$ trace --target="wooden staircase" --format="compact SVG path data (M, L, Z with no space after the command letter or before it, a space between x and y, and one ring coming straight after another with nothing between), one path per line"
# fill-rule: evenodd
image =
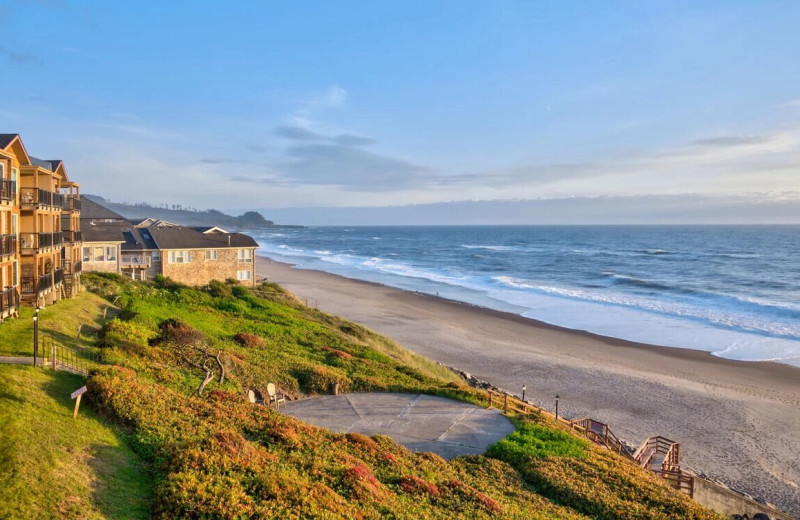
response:
M650 470L662 477L675 489L692 497L694 493L694 478L682 470L680 464L680 444L676 442L661 436L650 437L644 441L640 447L634 451L619 440L617 436L611 432L607 424L588 418L579 419L571 422L574 430L582 432L590 441L607 448L627 458L641 467Z

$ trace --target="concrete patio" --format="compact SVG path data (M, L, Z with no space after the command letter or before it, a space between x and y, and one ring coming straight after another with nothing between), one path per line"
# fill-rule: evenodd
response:
M429 451L448 459L463 455L480 454L485 452L488 446L507 436L515 430L514 424L496 410L488 410L471 404L444 398L418 394L374 393L365 393L334 396L321 396L287 403L282 409L287 414L312 424L342 433L355 432L367 435L384 434L413 451Z

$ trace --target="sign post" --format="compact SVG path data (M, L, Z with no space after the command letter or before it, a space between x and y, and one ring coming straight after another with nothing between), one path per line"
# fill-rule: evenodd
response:
M82 395L87 391L87 387L83 386L71 394L71 399L75 399L77 398L74 410L73 417L74 421L77 417L80 404Z

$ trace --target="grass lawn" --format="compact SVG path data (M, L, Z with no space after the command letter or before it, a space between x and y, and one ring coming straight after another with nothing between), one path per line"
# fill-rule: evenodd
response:
M152 491L149 486L150 479L141 461L123 441L119 432L99 419L88 406L82 404L78 420L72 421L73 402L69 394L84 385L84 379L71 374L24 366L0 365L0 493L0 519L42 518L89 519L144 519L149 517Z
M102 312L109 304L97 295L84 291L73 298L60 301L53 305L40 310L40 335L41 341L49 339L66 346L94 346L97 333L103 323ZM0 356L33 356L33 308L23 306L20 310L20 317L4 321L0 326ZM77 326L83 323L81 341L77 340ZM108 318L113 317L117 312L116 308L109 307Z

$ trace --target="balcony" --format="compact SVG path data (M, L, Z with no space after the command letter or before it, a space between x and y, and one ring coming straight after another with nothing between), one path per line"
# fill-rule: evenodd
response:
M31 296L40 297L48 292L54 285L54 274L45 274L38 277L25 276L21 277L21 293L25 296ZM62 283L63 281L63 271L62 273Z
M10 314L18 312L20 301L20 296L16 287L7 287L7 288L0 290L0 318L4 317Z
M11 180L2 180L0 183L0 202L14 202L16 199L16 182Z
M53 272L53 279L55 287L58 287L64 283L64 270L61 268L56 268Z
M81 212L81 199L75 196L63 195L62 198L62 204L61 206L63 211L70 211Z
M151 265L151 259L149 256L141 255L123 255L121 259L121 264L123 269L128 268L149 268Z
M8 256L16 256L17 252L17 244L18 240L16 235L0 235L0 258L4 258Z
M76 244L82 242L82 233L79 231L62 231L62 239L64 244Z
M20 191L20 202L21 208L25 210L34 209L60 209L63 205L63 196L57 193L42 189L34 188L22 188Z
M51 233L22 233L19 235L20 239L20 248L21 254L34 254L45 251L49 249L61 247L63 242L62 232L55 232Z
M69 278L82 273L82 261L77 261L70 265L70 263L65 261L63 265L64 265L64 275Z

